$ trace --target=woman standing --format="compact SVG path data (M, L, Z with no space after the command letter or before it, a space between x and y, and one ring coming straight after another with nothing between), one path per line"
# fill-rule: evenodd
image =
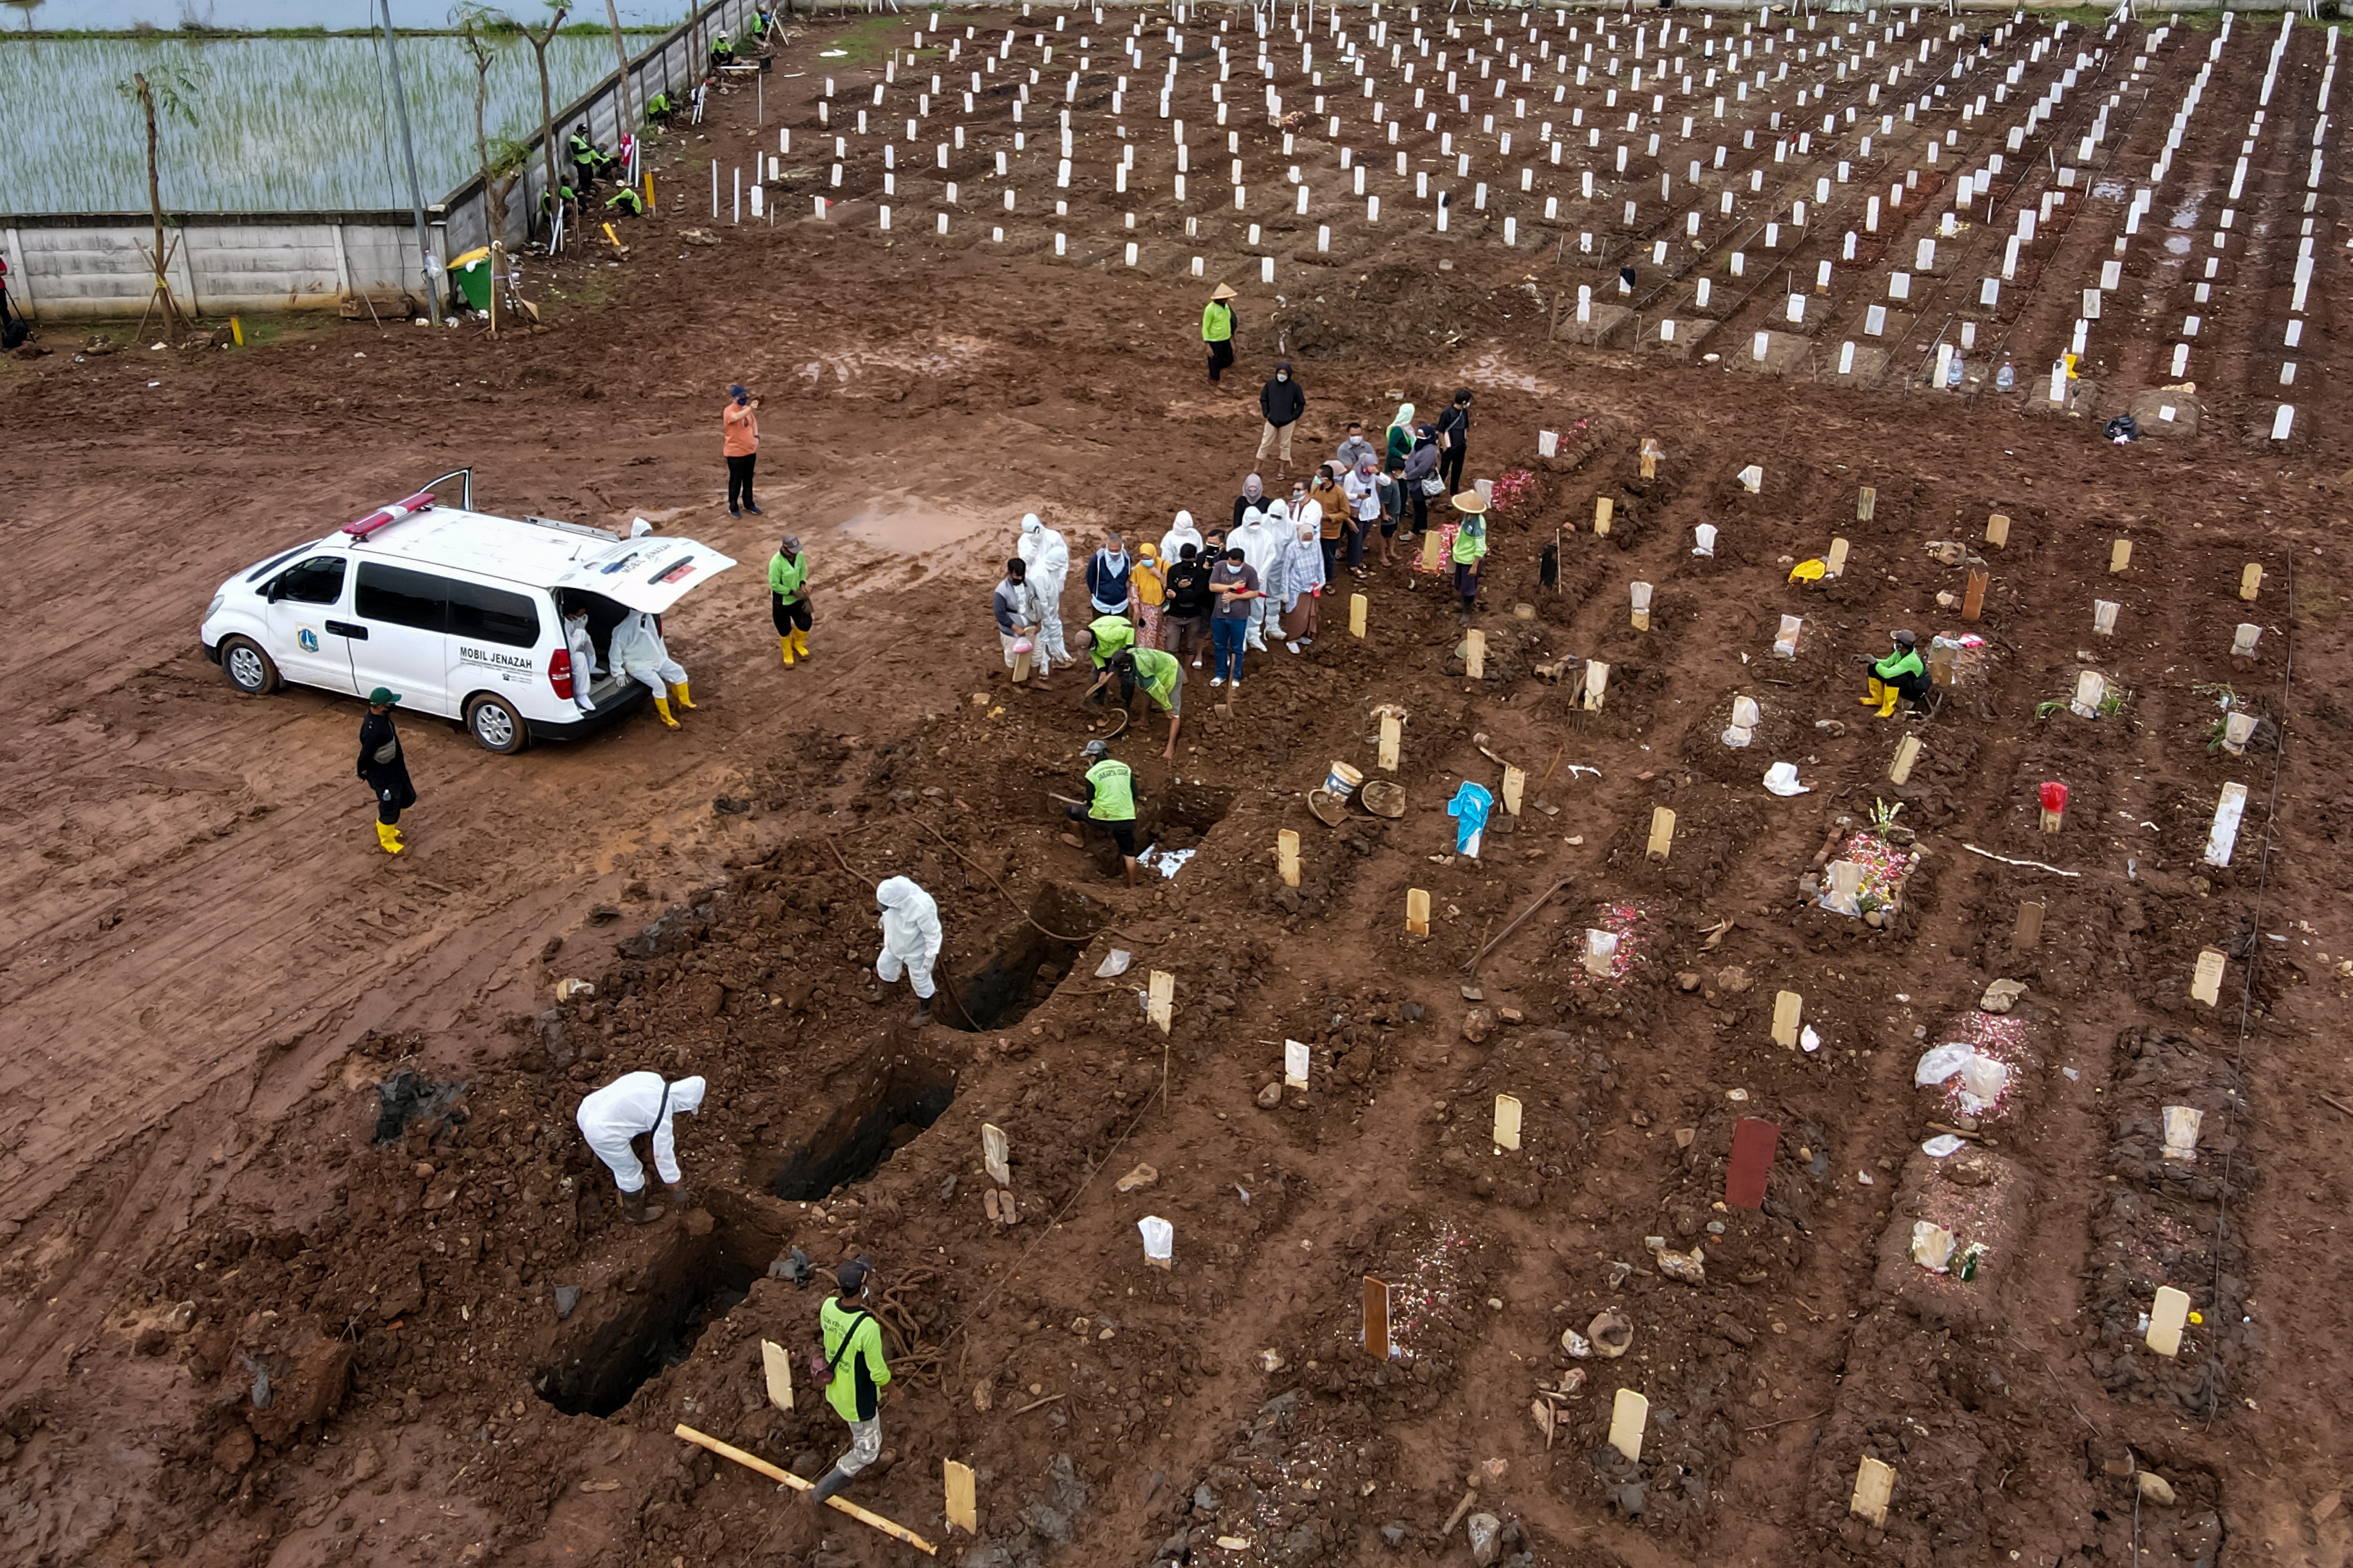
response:
M1412 509L1412 528L1403 535L1408 540L1426 532L1429 527L1429 504L1433 496L1443 493L1443 483L1438 474L1440 454L1433 429L1424 425L1417 433L1416 443L1407 459L1402 474L1403 486ZM1453 523L1442 524L1441 552L1451 542ZM1409 559L1419 570L1420 556L1409 555Z
M807 635L811 623L807 586L809 568L797 534L787 533L782 537L779 549L769 563L768 578L772 597L772 619L780 640L782 661L786 668L810 658Z
M397 855L405 849L397 826L401 811L415 805L417 797L406 766L405 753L390 710L403 700L400 695L378 685L368 694L369 710L360 728L357 776L366 783L377 799L376 832L380 846L387 854Z
M1401 460L1409 457L1414 446L1414 405L1409 402L1401 404L1388 429L1386 439L1386 458Z
M752 397L742 384L729 387L730 402L723 413L723 448L728 471L728 504L731 516L741 516L744 509L758 516L761 511L752 498L758 437L756 413L762 399Z
M1327 577L1324 548L1316 521L1301 521L1279 563L1276 585L1270 591L1278 596L1281 606L1280 628L1288 651L1296 654L1312 642L1316 626L1318 598Z
M1459 622L1467 626L1474 608L1483 558L1489 550L1484 514L1488 502L1475 489L1454 496L1452 505L1462 517L1450 548L1454 590L1460 600Z
M1138 626L1137 647L1162 649L1161 627L1166 592L1166 583L1157 547L1148 542L1138 545L1138 557L1131 574L1131 602Z

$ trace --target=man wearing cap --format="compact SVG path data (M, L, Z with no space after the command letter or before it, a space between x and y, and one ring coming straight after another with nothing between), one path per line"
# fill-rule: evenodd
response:
M1894 717L1898 699L1916 704L1926 696L1931 685L1917 648L1915 633L1905 628L1893 632L1891 652L1874 662L1866 656L1858 656L1870 664L1871 673L1868 696L1859 700L1862 705L1877 707L1876 718Z
M1261 462L1279 448L1279 473L1287 475L1291 456L1293 433L1307 405L1303 393L1295 380L1291 363L1285 360L1277 364L1273 377L1262 385L1261 402L1265 423L1256 456Z
M730 401L723 412L723 447L728 471L728 506L731 516L740 517L746 509L755 516L762 513L752 498L758 437L756 412L763 400L751 396L742 384L729 387Z
M1127 764L1109 757L1107 743L1100 739L1088 742L1082 754L1090 763L1083 779L1088 793L1086 800L1067 805L1065 814L1074 820L1095 823L1108 831L1123 855L1124 877L1130 887L1137 881L1134 795L1132 771ZM1082 837L1072 841L1083 845Z
M628 1223L641 1226L659 1217L664 1210L647 1204L645 1169L633 1145L638 1138L649 1136L653 1164L681 1205L688 1196L675 1153L674 1115L699 1112L706 1093L705 1079L698 1076L670 1082L651 1070L628 1073L583 1098L575 1120L591 1151L613 1172L618 1189L622 1217Z
M797 533L784 534L778 550L769 563L768 575L772 596L772 619L780 639L783 666L789 668L798 659L809 658L807 635L811 621L808 605L807 577L809 569Z
M820 1330L826 1372L829 1375L827 1401L849 1426L853 1445L806 1494L813 1505L821 1506L881 1456L881 1441L879 1415L882 1389L892 1382L879 1325L865 1305L871 1290L874 1267L870 1259L859 1257L842 1264L837 1271L838 1293L820 1306Z
M390 710L402 700L401 695L379 685L368 694L369 710L360 728L357 774L375 793L377 804L376 832L380 846L387 854L397 855L405 849L397 826L401 811L415 805L417 798L406 766L405 753Z
M1234 322L1229 301L1237 297L1236 291L1223 282L1215 289L1204 310L1200 335L1208 347L1208 377L1214 383L1220 382L1223 371L1235 362L1231 342Z

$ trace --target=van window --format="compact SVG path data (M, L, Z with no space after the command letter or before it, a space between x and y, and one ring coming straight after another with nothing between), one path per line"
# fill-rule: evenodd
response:
M531 649L538 645L540 622L534 599L526 595L453 579L446 584L448 610L448 635Z
M445 630L448 592L458 584L438 575L372 562L360 563L356 578L355 611L362 618L385 624L413 627L439 633Z
M331 606L340 602L346 563L342 557L325 556L307 560L282 574L273 584L276 597L282 601Z

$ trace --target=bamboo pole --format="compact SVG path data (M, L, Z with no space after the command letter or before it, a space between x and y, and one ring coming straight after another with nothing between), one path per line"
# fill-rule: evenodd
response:
M810 1482L744 1451L681 1423L674 1426L674 1435L776 1481L805 1492L813 1489ZM935 1558L937 1548L910 1530L836 1495L826 1500L828 1505Z

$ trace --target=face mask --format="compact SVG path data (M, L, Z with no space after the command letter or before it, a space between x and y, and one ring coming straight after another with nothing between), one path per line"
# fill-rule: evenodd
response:
M1276 379L1279 381L1287 381L1289 378L1288 373L1278 373Z

